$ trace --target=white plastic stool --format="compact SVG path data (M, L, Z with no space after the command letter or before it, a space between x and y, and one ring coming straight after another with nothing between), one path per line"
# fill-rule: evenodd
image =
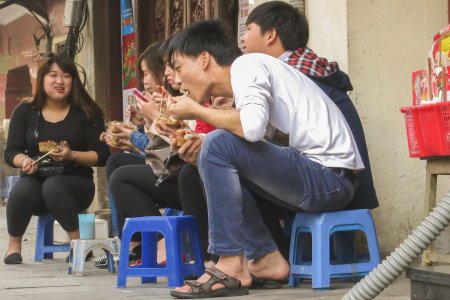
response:
M76 240L72 240L70 246L70 251L69 268L68 273L77 276L83 276L85 258L89 252L97 248L99 248L103 250L107 256L108 260L108 271L115 274L115 258L119 258L120 240L117 238L108 238L106 239Z

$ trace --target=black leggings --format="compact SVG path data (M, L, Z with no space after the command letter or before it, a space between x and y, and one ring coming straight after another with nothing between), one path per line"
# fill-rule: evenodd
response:
M107 161L106 166L106 174L107 180L109 183L109 179L114 171L120 167L127 165L145 165L145 158L142 156L136 155L138 154L121 152L120 153L116 153L110 156Z
M168 207L177 209L181 209L178 191L178 181L176 179L166 179L156 188L155 183L158 178L149 166L145 165L129 165L120 167L112 173L109 182L109 187L116 205L117 211L117 218L119 230L119 237L121 237L123 226L126 218L149 216L161 216L159 209Z
M31 177L22 177L14 186L9 196L6 208L8 232L12 237L18 237L23 235L31 219L32 215L44 215L50 212L55 218L65 231L71 232L78 230L78 213L88 208L92 202L95 192L95 186L92 179L78 176L56 175L45 179L38 179Z

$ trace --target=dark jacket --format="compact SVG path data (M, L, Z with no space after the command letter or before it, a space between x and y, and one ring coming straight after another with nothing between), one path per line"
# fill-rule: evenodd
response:
M346 209L363 209L361 208L372 209L378 207L378 201L374 186L370 163L368 153L363 127L357 111L347 92L354 89L347 74L341 71L335 62L329 63L326 59L318 57L308 48L304 48L296 51L288 57L286 62L306 75L316 83L329 97L337 106L341 111L350 127L365 167L365 169L357 174L357 179L358 185L353 200ZM300 61L304 55L307 55L306 64ZM310 63L314 60L314 64Z

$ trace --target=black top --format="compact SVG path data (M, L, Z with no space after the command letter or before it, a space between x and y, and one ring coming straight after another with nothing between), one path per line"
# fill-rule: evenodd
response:
M14 167L13 162L14 157L20 153L24 153L30 156L39 155L38 142L50 140L57 142L67 141L71 149L77 151L95 151L99 157L96 166L104 166L110 154L109 147L103 142L99 140L100 133L105 131L104 121L99 117L91 120L80 110L71 106L67 115L64 120L55 123L47 122L41 114L37 114L39 110L29 104L21 103L15 109L11 117L6 148L4 154L5 160L10 166ZM70 162L65 168L63 174L92 178L93 171L91 167L82 166L76 163ZM37 139L33 136L37 123L38 134ZM38 124L38 115L40 115Z

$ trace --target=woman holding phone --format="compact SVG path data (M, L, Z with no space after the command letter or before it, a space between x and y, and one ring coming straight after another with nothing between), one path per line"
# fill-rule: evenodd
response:
M145 113L149 122L159 114L159 110L156 104L153 100L152 93L157 90L157 86L162 85L164 81L164 65L162 60L159 55L159 48L161 43L157 42L147 47L139 57L138 64L142 74L143 91L139 93L146 99L146 103L140 99L142 103L129 103L126 113L131 123L138 126L139 130L138 132L120 125L115 128L121 132L111 135L118 139L118 143L107 142L110 147L122 150L123 152L116 153L109 158L106 165L106 174L108 183L112 173L120 167L128 165L145 165L144 151L149 142L149 138L144 131L144 126L146 122L143 116ZM112 229L114 236L119 236L119 231L117 224L116 208L110 192L109 194L110 205L112 220ZM105 262L99 264L106 267Z

